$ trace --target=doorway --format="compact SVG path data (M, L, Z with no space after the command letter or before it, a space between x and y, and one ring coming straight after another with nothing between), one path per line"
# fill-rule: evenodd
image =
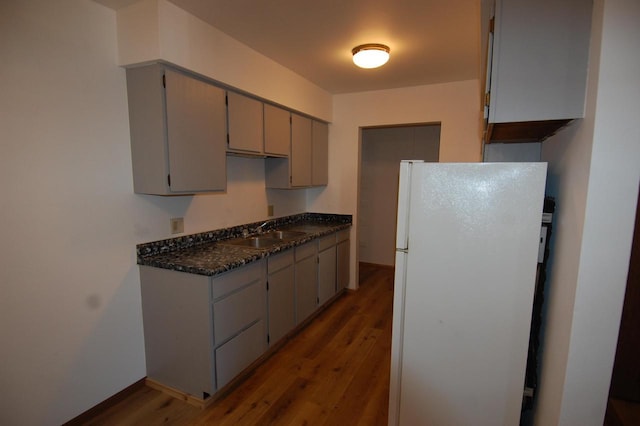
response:
M400 160L422 160L428 162L439 162L440 123L428 124L365 128L361 129L360 170L358 189L359 199L357 224L358 222L358 261L362 263L393 267L395 260L395 240L399 173Z

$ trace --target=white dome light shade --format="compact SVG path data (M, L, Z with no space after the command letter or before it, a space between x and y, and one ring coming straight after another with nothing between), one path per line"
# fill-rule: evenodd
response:
M389 54L390 50L388 46L380 44L363 44L352 49L353 61L358 67L369 69L379 67L385 64L389 59Z

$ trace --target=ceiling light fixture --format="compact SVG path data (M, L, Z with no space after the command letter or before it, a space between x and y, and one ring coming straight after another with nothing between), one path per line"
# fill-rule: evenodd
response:
M360 45L352 49L353 61L358 67L369 69L379 67L385 64L389 59L390 48L387 45L370 43L371 44L366 44Z

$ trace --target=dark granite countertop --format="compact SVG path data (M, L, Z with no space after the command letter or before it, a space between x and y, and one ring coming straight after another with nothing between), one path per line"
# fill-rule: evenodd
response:
M137 264L208 276L213 276L258 260L310 241L316 238L350 227L352 223L352 216L314 213L304 213L270 220L261 229L264 233L273 230L296 230L306 232L299 237L282 241L266 249L261 249L225 244L226 240L243 237L243 230L254 236L259 228L265 222L259 222L147 243L137 245Z

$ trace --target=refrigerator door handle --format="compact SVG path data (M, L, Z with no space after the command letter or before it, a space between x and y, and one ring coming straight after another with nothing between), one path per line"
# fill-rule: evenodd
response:
M403 160L400 164L398 200L397 222L396 243L396 249L408 249L410 199L411 181L411 172L412 164L420 161L409 161Z

